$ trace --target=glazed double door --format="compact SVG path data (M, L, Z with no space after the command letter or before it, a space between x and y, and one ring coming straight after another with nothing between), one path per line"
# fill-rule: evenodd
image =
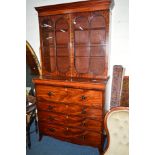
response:
M58 15L45 16L39 18L40 27L42 58L42 64L43 68L42 69L43 75L67 76L73 77L77 77L100 78L106 77L107 73L107 38L106 38L108 31L108 19L106 11L96 11L94 12L89 12L68 14Z

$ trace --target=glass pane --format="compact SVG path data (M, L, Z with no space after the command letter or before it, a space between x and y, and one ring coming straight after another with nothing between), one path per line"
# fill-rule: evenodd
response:
M88 73L89 69L89 57L76 57L75 59L75 63L76 71L79 73Z
M91 30L90 35L90 42L93 44L104 44L105 42L105 30Z
M75 18L75 19L73 23L74 24L75 38L75 44L89 43L89 29L88 31L89 26L88 19L85 17L79 17Z
M54 25L51 17L49 16L45 17L41 17L40 19L41 23L40 22L41 31L42 41L43 45L42 49L43 63L43 70L46 70L44 71L51 73L49 72L54 72L56 67L55 56L54 39Z
M98 75L102 75L104 71L104 67L105 57L91 57L90 62L90 72L92 72L94 74Z
M94 16L91 21L90 23L90 27L93 28L104 28L105 26L105 20L103 16Z
M43 36L42 40L43 38L43 46L47 46L55 44L54 43L54 41L53 32L45 32L47 33L43 33L42 38Z
M89 25L88 20L86 17L77 17L76 19L75 17L74 23L73 21L74 27L75 29L80 30L88 29Z
M50 72L51 72L50 61L50 57L48 56L49 57L44 57L43 60L43 66L45 67L43 67L45 71Z
M42 32L47 32L52 31L54 27L53 28L53 23L51 19L49 18L51 17L43 17L41 18L41 22L40 26L42 30Z
M57 47L57 56L68 56L69 55L68 51L68 47Z
M69 42L69 35L67 31L63 32L56 32L56 43L59 45L64 44L68 44Z
M105 56L105 46L92 46L90 52L91 52L91 56Z
M55 57L50 57L50 62L51 72L54 72L56 67L56 62Z
M60 31L60 30L64 31L62 30L67 31L68 31L68 29L69 27L67 22L66 19L62 18L59 18L56 22L56 30Z
M44 57L43 64L44 62L44 70L47 72L54 72L55 70L56 65L55 58L56 57L51 57L53 56L49 57L51 56L48 57Z
M61 18L57 20L56 25L56 43L59 44L68 44L69 42L69 36L68 29L68 25L67 21L63 18Z
M89 31L88 30L84 31L80 30L81 31L75 31L75 44L84 44L85 42L85 44L89 43Z
M69 26L67 20L64 18L59 18L56 22L56 44L57 60L57 68L59 72L66 73L68 70L69 72L70 65L69 54L69 50L68 46L69 42Z
M75 56L89 56L90 51L90 47L89 46L85 47L86 46L82 47L84 46L80 47L82 46L76 46L75 51Z
M46 56L55 56L55 49L52 47L43 47L43 55Z
M70 66L69 65L69 57L58 57L57 55L57 63L58 71L59 71L63 73L67 72L68 71Z

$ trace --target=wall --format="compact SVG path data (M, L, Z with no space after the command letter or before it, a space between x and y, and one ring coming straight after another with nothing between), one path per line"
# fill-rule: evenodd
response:
M129 75L128 56L129 46L128 48L129 32L129 0L115 0L115 4L113 10L112 9L111 24L111 35L110 33L111 41L110 57L109 63L110 61L109 71L110 79L107 85L106 98L106 102L105 109L108 110L110 106L111 89L113 66L116 65L122 65L125 69L125 75Z
M112 71L113 65L123 65L126 69L125 75L129 75L128 70L128 25L129 23L128 19L129 9L128 0L115 0L115 5L112 11L111 24L111 47L110 62L109 71L110 79L107 86L106 99L106 103L105 107L107 111L109 108L110 99L111 93L111 89ZM26 15L26 39L31 45L35 52L38 57L38 58L40 62L39 47L39 33L38 18L37 13L34 8L34 7L47 5L65 3L69 2L82 1L82 0L32 0L27 0L26 9L27 10Z

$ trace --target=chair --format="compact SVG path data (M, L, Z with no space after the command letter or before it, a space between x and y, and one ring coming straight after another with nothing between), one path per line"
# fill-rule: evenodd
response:
M35 122L35 129L36 133L38 132L37 123L37 119L36 114L37 116L36 111L36 98L34 96L28 95L26 98L27 105L26 106L26 137L27 143L29 150L31 147L31 140L30 135L33 131L30 132L30 128L33 122ZM29 102L31 103L33 104L29 104Z
M32 82L32 78L33 78L40 75L41 74L41 70L39 62L34 50L33 49L30 44L26 40L26 86L27 90L29 87L30 92L28 91L26 91L26 140L28 148L31 148L31 139L30 134L34 132L32 131L30 131L31 125L35 122L35 129L36 133L38 131L37 124L37 118L36 103L36 99L35 95L34 84Z
M114 107L116 108L112 108L106 115L104 121L104 127L107 135L107 139L108 143L106 148L104 152L104 155L129 155L129 108L127 107Z

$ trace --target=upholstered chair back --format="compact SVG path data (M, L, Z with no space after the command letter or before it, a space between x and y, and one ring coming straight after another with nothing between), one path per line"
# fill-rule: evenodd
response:
M105 155L129 155L129 109L126 107L117 107L112 109L106 114L104 122L104 124L108 139L108 142L106 150L104 154Z

